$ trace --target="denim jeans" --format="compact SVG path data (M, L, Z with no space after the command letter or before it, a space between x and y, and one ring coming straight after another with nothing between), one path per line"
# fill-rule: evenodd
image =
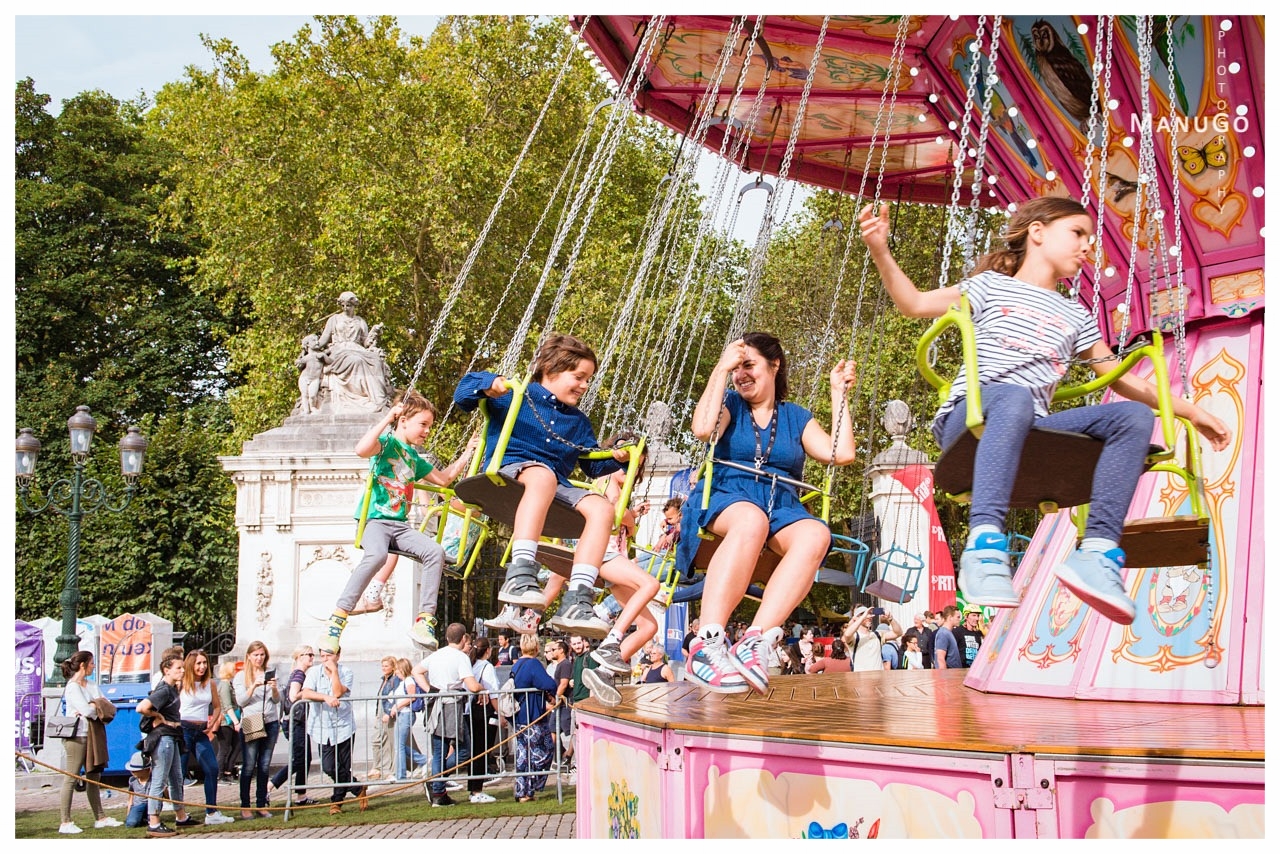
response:
M415 713L407 708L397 712L395 723L395 772L397 781L407 779L408 769L408 763L411 756L414 766L422 766L428 763L428 757L419 751L413 739L412 729Z
M445 782L440 773L447 767L456 769L458 774L466 775L470 757L469 734L463 727L455 739L432 734L431 739L431 794L440 795L445 793ZM454 748L454 755L447 766L444 763L451 744Z
M305 729L305 718L296 718L291 721L289 738L290 744L290 758L287 766L278 770L271 780L272 785L277 788L283 788L291 772L294 778L293 794L304 797L311 758L311 743Z
M175 802L184 801L184 778L178 742L175 737L161 737L155 747L152 756L152 769L148 792L148 816L159 816L162 808L162 797L167 784L169 791L169 799ZM185 812L183 807L177 805L176 809L181 813Z
M243 763L239 781L241 809L250 809L250 791L251 777L256 779L256 807L262 809L268 806L268 775L271 759L280 730L279 721L271 721L264 724L266 736L250 741L245 741L242 733L242 749Z
M185 721L181 723L186 750L182 758L183 774L187 775L191 758L193 754L202 771L206 809L206 813L217 812L217 788L219 769L214 746L206 734L203 725L190 723Z
M1082 433L1105 443L1093 474L1090 506L1084 535L1119 541L1126 513L1142 473L1155 419L1148 405L1128 400L1064 410L1036 418L1029 389L1011 384L989 384L980 388L985 427L976 452L969 522L971 527L984 523L1005 531L1007 511L1023 445L1031 427ZM936 431L935 437L945 449L965 430L965 398L961 398Z

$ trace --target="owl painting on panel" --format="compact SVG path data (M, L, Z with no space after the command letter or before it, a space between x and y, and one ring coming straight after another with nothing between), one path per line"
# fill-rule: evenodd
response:
M1038 19L1031 26L1031 41L1042 83L1066 112L1078 122L1082 132L1086 132L1092 98L1092 76L1089 69L1064 43L1055 27L1044 19Z

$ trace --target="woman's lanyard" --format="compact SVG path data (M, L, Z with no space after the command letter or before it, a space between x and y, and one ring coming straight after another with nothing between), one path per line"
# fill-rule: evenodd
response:
M770 435L767 446L762 447L763 431L757 426L753 416L750 417L755 439L755 447L754 460L755 468L762 469L770 457L777 435L778 408L776 403L769 423L764 429L769 431Z
M762 471L770 456L777 437L778 408L776 401L769 424L764 428L770 432L768 444L762 448L762 431L757 425L749 410L749 416L755 439L755 446L754 463L757 470ZM771 486L766 511L766 516L771 516L777 487L777 478L771 478ZM758 483L760 475L755 476Z

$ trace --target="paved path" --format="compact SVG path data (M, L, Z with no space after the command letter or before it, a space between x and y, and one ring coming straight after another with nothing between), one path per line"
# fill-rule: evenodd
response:
M201 838L218 840L307 838L316 839L399 839L434 838L455 839L575 839L576 815L564 814L435 820L427 822L403 822L325 827L300 827L278 820L255 820L241 833L233 824L215 834L201 834ZM15 775L15 808L19 810L57 810L62 777L51 773L20 774ZM238 783L219 784L219 801L229 816L238 816L239 791ZM125 797L114 793L104 793L103 806L107 813L122 819ZM87 806L83 793L77 793L73 802L73 809L82 810ZM510 797L510 785L493 790L500 797ZM53 836L56 828L49 828Z

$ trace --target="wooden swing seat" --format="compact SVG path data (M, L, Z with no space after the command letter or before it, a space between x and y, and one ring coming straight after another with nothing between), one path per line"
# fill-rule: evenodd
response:
M781 559L781 556L773 552L766 546L761 552L757 560L751 579L753 583L764 584L768 581ZM694 558L693 567L705 571L709 568L711 560L720 543L720 537L713 537L709 539L701 539L698 550Z
M1205 563L1208 559L1209 539L1208 520L1194 515L1162 517L1134 520L1125 524L1119 547L1126 553L1125 566L1132 568L1144 568L1160 566L1176 566Z
M538 542L536 557L537 562L554 573L568 579L572 570L574 552L573 548L560 544Z
M1023 447L1009 504L1010 508L1031 508L1052 509L1078 506L1090 502L1093 476L1104 442L1083 434L1042 428L1031 428ZM953 496L964 496L972 491L974 463L979 440L968 429L939 457L934 474L936 487ZM1156 458L1167 456L1163 448L1152 444L1145 467L1154 464Z
M514 521L517 508L524 492L524 486L517 481L500 474L493 475L502 483L496 483L486 474L478 474L458 481L454 488L455 495L465 503L480 507L486 516L511 525ZM556 539L580 537L584 526L584 517L566 503L557 499L553 501L548 509L542 532L543 536Z

